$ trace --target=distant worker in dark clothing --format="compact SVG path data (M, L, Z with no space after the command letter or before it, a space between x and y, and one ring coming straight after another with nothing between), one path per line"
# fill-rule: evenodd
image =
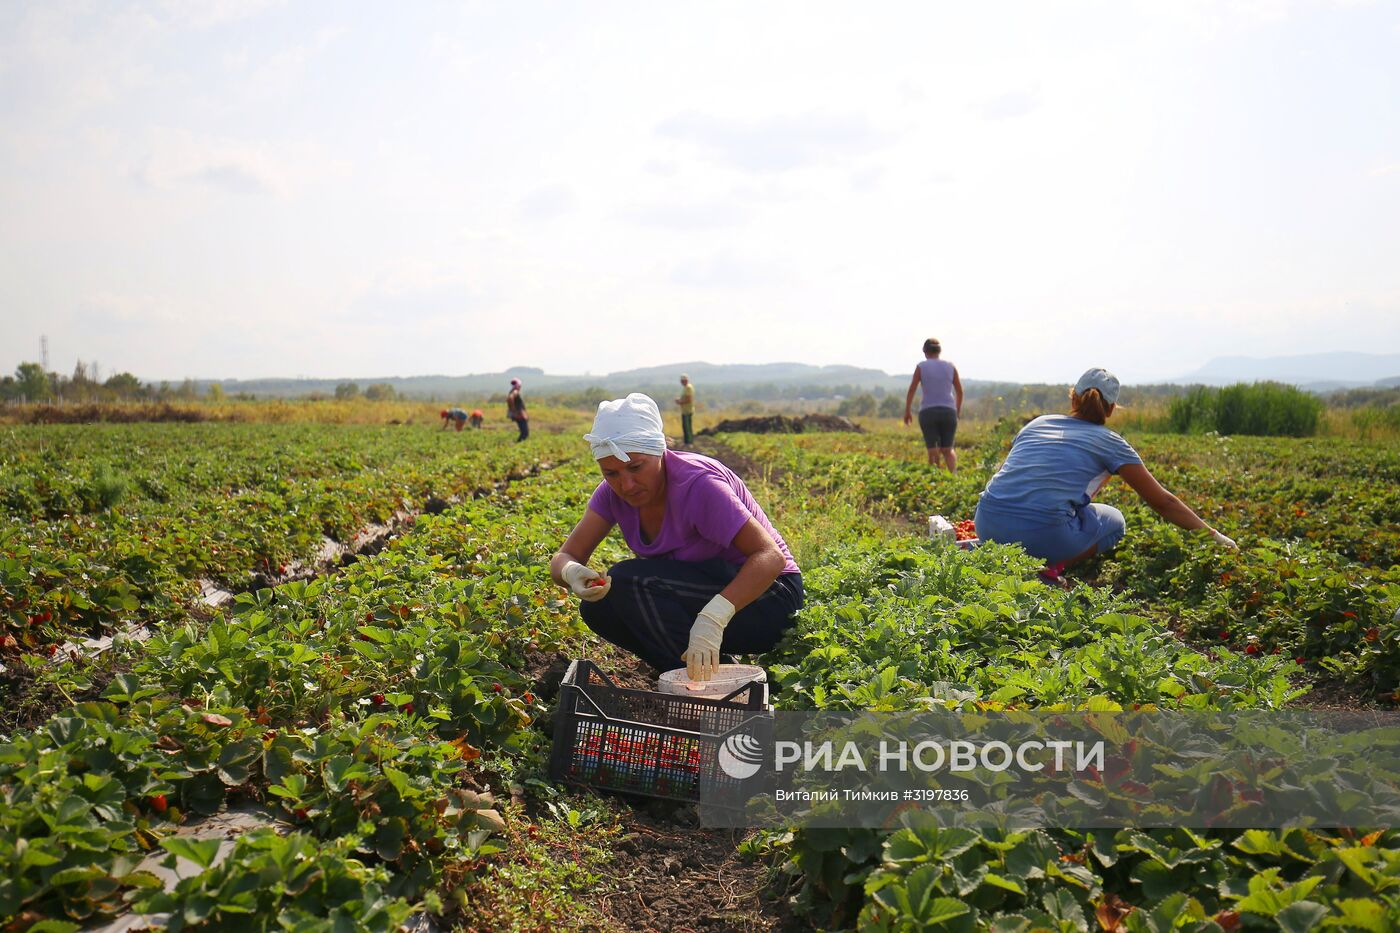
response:
M913 421L912 406L915 389L922 386L922 395L919 422L925 443L929 465L937 465L940 455L950 473L956 472L956 456L954 448L954 439L964 395L958 372L954 365L940 358L942 344L936 339L930 338L922 344L925 359L916 366L907 394L903 424L908 425Z
M521 392L521 381L517 378L511 378L511 388L506 400L508 417L517 423L519 434L517 442L526 440L529 435L528 416Z
M695 396L694 387L690 382L687 375L683 374L679 377L682 388L681 396L674 400L680 409L684 440L684 444L688 446L692 444L694 438L693 425L694 402Z
M442 429L446 429L450 423L455 424L455 430L459 432L461 431L468 418L467 412L460 408L454 408L440 411L440 416L443 420Z
M481 429L484 422L484 413L479 409L473 409L470 414L469 419L471 426L475 429Z

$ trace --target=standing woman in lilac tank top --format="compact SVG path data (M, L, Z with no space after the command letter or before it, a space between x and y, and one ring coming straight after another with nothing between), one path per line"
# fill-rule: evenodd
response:
M725 655L760 653L772 649L794 622L804 598L801 574L787 546L740 478L718 461L695 453L668 450L656 402L644 394L634 393L623 399L600 403L592 432L585 436L602 475L579 522L549 564L552 578L580 598L581 618L591 630L663 672L684 666L692 680L709 680ZM589 558L615 525L636 557L616 563L604 574L588 567Z
M964 395L958 371L952 363L941 359L941 345L937 339L929 338L923 344L924 360L917 365L907 393L904 424L909 425L913 421L912 406L915 390L922 385L922 400L919 415L919 423L925 442L929 465L939 465L939 457L950 473L956 472L956 456L954 448L954 439Z

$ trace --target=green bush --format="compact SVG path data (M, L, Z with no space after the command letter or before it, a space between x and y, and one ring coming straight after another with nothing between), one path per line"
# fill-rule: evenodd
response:
M1184 434L1195 433L1203 433L1215 430L1216 418L1216 407L1219 391L1203 386L1197 386L1185 395L1172 400L1169 411L1168 419L1171 431Z
M1172 402L1169 414L1171 429L1179 433L1200 433L1215 431L1221 434L1304 437L1315 435L1323 405L1320 399L1293 386L1269 382L1249 384L1240 383L1219 389L1199 387Z

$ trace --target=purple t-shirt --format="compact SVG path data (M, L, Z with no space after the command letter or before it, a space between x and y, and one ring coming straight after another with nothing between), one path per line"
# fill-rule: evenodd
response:
M718 557L732 564L743 564L748 557L733 545L734 538L750 517L756 520L774 540L785 559L784 573L800 572L788 548L740 478L719 461L694 453L666 450L663 463L666 473L666 509L660 532L652 543L643 542L639 510L627 503L602 481L589 499L588 507L602 518L619 526L627 545L641 558L662 558L698 562Z

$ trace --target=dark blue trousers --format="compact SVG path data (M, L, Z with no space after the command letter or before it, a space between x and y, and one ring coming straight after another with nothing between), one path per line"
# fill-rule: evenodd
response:
M638 558L618 562L607 572L613 583L608 595L597 602L580 602L581 617L592 631L663 672L685 666L680 654L688 648L690 630L700 610L736 576L739 568L720 559L701 562ZM721 652L727 654L755 654L771 650L795 621L794 614L804 605L804 591L800 574L784 573L754 602L737 612L724 631Z

